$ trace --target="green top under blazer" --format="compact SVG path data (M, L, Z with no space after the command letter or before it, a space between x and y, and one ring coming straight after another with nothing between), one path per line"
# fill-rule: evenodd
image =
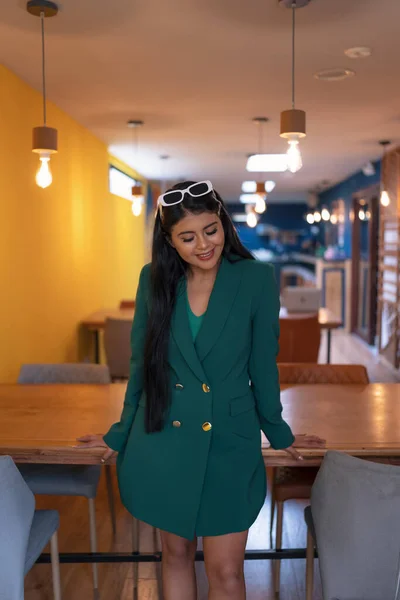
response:
M252 525L263 505L266 494L266 473L261 451L260 428L265 434L274 449L290 447L295 438L283 418L276 356L278 351L279 323L279 296L272 267L262 262L223 258L200 330L194 343L189 324L185 278L180 281L171 327L169 352L171 405L165 427L161 432L146 434L144 424L146 398L143 389L143 350L149 306L150 265L146 265L141 272L131 337L132 355L130 376L120 422L113 425L104 437L106 444L119 452L117 464L120 493L125 506L137 519L190 540L195 536L214 536L247 530Z

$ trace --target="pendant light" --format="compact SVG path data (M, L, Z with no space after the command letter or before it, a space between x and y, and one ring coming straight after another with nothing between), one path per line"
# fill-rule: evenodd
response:
M259 173L258 181L256 181L256 189L255 193L256 197L256 203L254 209L256 213L261 214L266 211L266 202L267 194L265 188L265 183L263 180L261 173ZM258 127L258 153L260 156L263 152L263 129L264 124L268 122L268 118L264 117L256 117L252 120ZM255 220L251 218L251 223ZM248 225L251 226L256 226L254 225Z
M132 212L134 216L140 216L144 202L144 197L143 188L142 184L139 182L132 186ZM140 120L129 120L127 124L129 128L131 128L133 132L133 157L134 163L137 162L139 145L138 138L138 132L139 128L143 126L144 122Z
M256 187L256 203L254 208L257 214L263 214L266 210L266 198L265 183L263 182L257 182Z
M328 222L330 219L330 214L329 209L325 206L324 205L321 211L321 216L323 221Z
M381 165L381 187L380 202L383 207L389 206L390 202L390 198L386 188L385 181L384 173L385 169L385 162L386 148L391 142L387 140L383 140L379 142L383 149L383 153Z
M247 224L250 228L254 228L257 226L258 220L257 216L253 209L247 213L247 217L246 222L247 220Z
M281 112L281 119L280 136L288 140L287 161L287 165L289 170L294 173L301 169L302 165L302 159L299 147L299 140L306 136L306 112L295 108L295 18L296 8L301 7L297 5L296 0L292 0L290 7L292 11L292 109ZM288 2L281 2L286 6L288 6ZM305 5L302 1L301 6Z
M313 216L315 224L316 223L320 223L321 221L321 212L320 214L319 210L315 210Z
M308 212L305 217L308 224L310 224L310 225L314 223L314 213L312 212Z
M36 182L39 187L46 188L52 183L52 175L49 162L52 154L56 153L58 149L57 130L47 126L46 89L45 66L45 47L44 24L44 18L56 16L58 12L58 6L53 2L45 0L31 0L27 2L27 11L32 15L36 17L40 17L41 23L42 59L42 84L43 106L43 126L38 126L33 129L32 144L32 152L39 154L40 166L36 174Z

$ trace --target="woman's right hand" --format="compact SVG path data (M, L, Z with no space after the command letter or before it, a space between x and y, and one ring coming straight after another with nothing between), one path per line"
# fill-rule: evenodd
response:
M103 438L103 434L88 434L76 439L82 443L74 448L92 448L101 447L106 449L106 450L101 459L101 462L104 463L116 453L115 451L108 446L105 442Z

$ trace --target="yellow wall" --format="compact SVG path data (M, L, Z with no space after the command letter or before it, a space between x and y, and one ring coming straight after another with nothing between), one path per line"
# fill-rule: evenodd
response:
M14 382L22 362L60 362L82 360L89 352L89 335L79 331L79 321L98 308L117 306L122 297L134 298L139 273L144 261L144 216L133 218L130 201L109 194L108 189L108 170L109 158L106 145L53 104L48 104L48 125L58 128L59 152L51 161L53 184L44 191L34 183L39 160L31 151L31 132L33 127L42 124L41 95L4 67L0 65L0 364L0 382Z

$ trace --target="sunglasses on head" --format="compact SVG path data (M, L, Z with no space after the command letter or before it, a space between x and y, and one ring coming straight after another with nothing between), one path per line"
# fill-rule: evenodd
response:
M182 190L171 190L159 196L157 203L158 206L166 207L176 205L182 202L186 193L194 197L200 197L209 193L213 191L213 187L211 182L207 180L202 182L194 183Z

